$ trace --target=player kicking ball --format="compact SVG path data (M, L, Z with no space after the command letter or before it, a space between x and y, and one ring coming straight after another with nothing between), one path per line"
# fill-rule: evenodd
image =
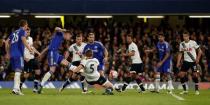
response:
M51 76L55 71L57 66L61 65L59 64L66 66L66 67L70 67L71 66L71 62L70 64L66 59L65 60L63 56L59 54L59 48L64 40L70 40L71 38L71 34L70 32L65 30L66 29L62 29L58 27L56 27L55 30L56 31L51 41L49 46L43 50L44 51L40 54L43 55L47 50L48 52L48 63L50 67L50 71L47 72L44 76L42 80L40 86L39 84L38 93L40 94L42 93L42 89L45 84Z
M77 67L73 66L72 65L70 69L74 72L76 73L81 72L83 72L80 70L84 70L83 73L85 77L85 79L89 85L93 85L98 84L104 87L105 89L105 93L104 91L103 95L113 95L113 84L107 79L103 76L101 76L98 70L98 67L100 63L99 62L96 58L93 58L93 51L89 49L85 51L85 58L81 60L81 62L79 66Z

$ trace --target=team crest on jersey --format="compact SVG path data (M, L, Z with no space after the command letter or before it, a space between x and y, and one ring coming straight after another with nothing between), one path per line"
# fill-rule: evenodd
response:
M96 49L99 47L95 46L93 47Z

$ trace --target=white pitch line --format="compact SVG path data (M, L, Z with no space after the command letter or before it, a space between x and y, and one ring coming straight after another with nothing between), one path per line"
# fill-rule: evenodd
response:
M175 94L171 93L172 96L178 100L182 101L186 100L185 99Z

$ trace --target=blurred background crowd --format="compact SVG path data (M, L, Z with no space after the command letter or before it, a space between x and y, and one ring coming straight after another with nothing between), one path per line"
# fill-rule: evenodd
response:
M203 52L200 64L202 68L200 80L206 82L204 81L209 81L210 71L210 33L206 28L194 25L190 26L189 24L179 25L174 26L176 27L170 27L172 26L163 19L158 25L150 25L146 22L132 21L120 22L113 20L94 20L76 19L78 20L68 24L65 24L65 28L69 30L73 33L72 40L68 42L64 42L62 46L60 46L60 52L65 55L65 53L70 45L75 42L75 36L78 34L82 34L84 37L84 42L86 42L86 37L89 32L94 32L96 36L96 41L101 41L108 50L109 54L109 60L105 64L105 72L108 76L110 70L114 70L118 72L118 76L117 80L122 82L123 74L124 76L128 70L129 72L129 66L131 63L129 58L122 57L120 53L126 52L127 47L126 40L126 34L132 34L134 38L133 40L137 45L139 49L141 58L142 58L144 65L145 77L145 81L153 81L153 76L155 68L157 61L157 52L150 53L146 53L145 50L150 48L154 48L157 44L158 40L157 36L159 32L163 32L166 36L166 40L170 43L171 50L171 54L173 58L172 72L174 81L179 81L177 74L179 71L175 68L177 59L177 55L179 51L179 44L182 40L182 33L185 29L190 32L191 39L196 41L200 46ZM50 40L53 35L54 31L54 27L62 25L58 19L54 24L44 26L40 27L37 25L30 24L31 30L31 37L33 37L34 43L34 47L40 52L48 45ZM5 58L5 51L4 42L7 38L11 32L15 31L18 27L10 27L0 26L0 80L13 80L13 73L10 66L8 61ZM52 76L51 80L57 81L61 81L66 79L66 73L63 67L58 67L56 73ZM42 74L46 73L49 69L46 57L48 56L46 55L40 62ZM33 76L32 74L28 80L33 80ZM71 62L71 57L67 59ZM189 75L189 79L191 78Z

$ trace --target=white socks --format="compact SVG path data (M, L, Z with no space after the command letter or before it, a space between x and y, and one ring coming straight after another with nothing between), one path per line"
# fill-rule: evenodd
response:
M83 81L82 81L84 85L84 90L86 90L87 92L88 88L88 84L85 80Z
M21 72L15 72L14 79L14 88L12 89L16 90L20 90L20 80Z
M168 80L168 90L170 90L170 92L173 88L172 80Z
M158 91L159 91L160 81L160 74L157 74L155 80L155 90Z
M158 91L159 91L160 79L161 78L156 78L155 81L155 90Z
M51 76L51 75L50 71L46 73L43 78L41 82L41 86L45 86L44 85L48 80Z

